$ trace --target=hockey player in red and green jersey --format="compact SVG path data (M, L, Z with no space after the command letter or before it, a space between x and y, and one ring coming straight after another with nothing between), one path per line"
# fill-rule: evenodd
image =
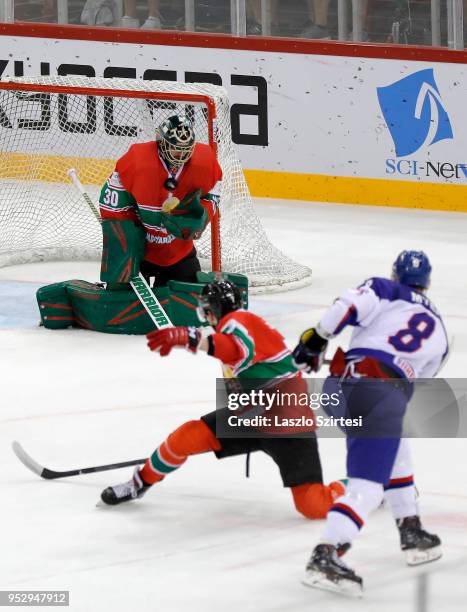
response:
M160 124L154 141L133 144L117 162L114 170L103 187L99 198L101 218L105 220L124 221L129 220L144 227L145 233L145 254L140 270L145 277L154 277L156 286L165 285L169 279L196 283L196 273L201 269L193 242L198 239L216 212L220 199L222 172L214 152L210 146L196 141L192 123L184 115L174 115Z
M316 437L313 432L306 437L247 437L237 438L216 436L216 410L196 420L188 421L173 431L148 459L142 468L136 469L131 481L105 489L101 496L103 503L114 505L141 497L152 486L180 467L189 456L211 451L220 458L260 451L267 453L278 466L284 486L290 488L296 509L306 517L312 519L324 518L335 499L344 494L344 485L340 482L333 482L327 486L323 484L321 466ZM239 382L246 379L267 379L281 386L284 391L306 391L305 382L301 374L293 364L291 354L280 334L257 315L242 309L240 290L230 281L221 279L205 286L199 299L199 312L216 331L204 338L199 329L192 327L174 327L152 332L147 336L149 348L166 357L174 347L182 347L194 353L201 349L220 360Z

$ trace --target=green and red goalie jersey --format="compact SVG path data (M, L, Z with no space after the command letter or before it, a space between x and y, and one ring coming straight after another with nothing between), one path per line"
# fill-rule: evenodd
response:
M216 332L211 336L209 341L210 347L209 354L221 360L223 364L229 367L231 376L241 378L266 379L284 379L297 377L301 379L301 374L293 364L290 350L286 346L282 335L259 316L241 309L228 313L221 319L216 327Z
M102 189L99 201L102 219L123 220L132 220L143 225L146 232L145 260L158 265L166 266L173 265L188 255L193 250L193 241L179 239L168 232L161 222L162 205L172 195L180 200L200 188L202 196L201 203L206 208L210 222L218 207L221 186L222 172L213 150L206 144L196 143L193 154L189 160L178 170L168 168L159 153L157 141L133 144L128 151L117 161L115 169ZM177 186L171 193L165 186L166 180L171 177L176 179Z

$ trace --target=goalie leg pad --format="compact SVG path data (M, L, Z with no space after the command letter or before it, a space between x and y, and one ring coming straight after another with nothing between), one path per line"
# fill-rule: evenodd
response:
M62 329L72 326L107 333L144 335L154 330L154 324L132 289L107 290L101 285L79 280L71 280L39 288L37 298L42 322L45 327L51 329ZM155 289L155 293L170 318L170 307L167 287Z
M76 322L81 327L106 333L125 334L146 334L154 330L154 324L136 295L132 289L126 290L119 290L105 289L101 286L83 281L70 281L68 291ZM170 318L167 288L160 288L153 291Z
M132 220L102 220L103 246L103 250L101 264L101 272L100 277L101 281L109 283L128 283L132 277L136 276L139 272L141 263L144 257L145 241L145 234L143 228L137 225Z
M122 284L108 285L106 290L102 285L79 280L72 280L41 287L37 293L37 299L42 322L45 327L51 329L62 329L73 326L108 333L145 335L154 330L154 324L131 288ZM192 283L169 281L168 286L152 289L174 325L193 326L202 326L197 314L198 298L205 284L212 281L215 275L198 272L198 279L202 282ZM241 275L228 274L223 276L233 280L240 288L243 297L244 309L248 304L248 279Z
M69 281L56 283L39 288L36 293L36 297L38 304L42 324L45 328L52 329L64 329L76 324L72 307L67 290Z

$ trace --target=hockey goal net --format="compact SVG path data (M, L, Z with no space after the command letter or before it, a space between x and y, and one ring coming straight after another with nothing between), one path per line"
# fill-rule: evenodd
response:
M256 213L231 137L229 104L226 91L218 86L170 82L76 77L25 77L1 80L0 86L0 266L45 260L99 259L101 252L101 228L68 178L68 169L74 168L91 197L97 202L100 189L112 170L117 159L126 152L131 144L154 139L156 127L166 118L177 113L184 113L193 121L197 140L214 147L224 174L220 208L220 230L215 223L195 245L205 268L247 274L252 288L261 291L285 289L309 284L312 270L293 261L271 244Z

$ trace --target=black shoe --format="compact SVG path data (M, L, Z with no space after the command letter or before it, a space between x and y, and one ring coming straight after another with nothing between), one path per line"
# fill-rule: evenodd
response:
M143 482L139 473L139 468L136 468L132 478L130 481L117 485L108 487L101 492L101 501L108 505L118 505L118 504L136 499L141 498L151 486Z
M417 565L436 560L442 556L441 541L437 535L428 533L427 531L423 530L419 516L416 515L397 520L396 523L399 530L401 549L405 552L408 565Z
M306 576L302 581L305 585L320 589L336 592L356 597L362 596L363 580L338 557L338 549L332 545L328 544L321 544L316 546L306 567Z

